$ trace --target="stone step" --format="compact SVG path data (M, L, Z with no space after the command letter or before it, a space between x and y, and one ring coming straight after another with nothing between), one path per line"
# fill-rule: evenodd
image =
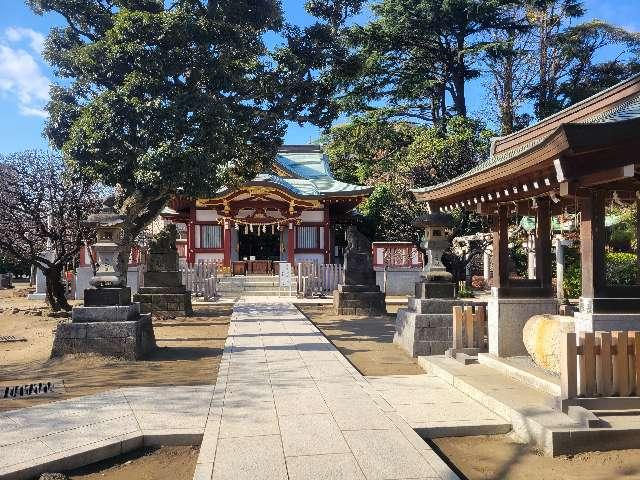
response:
M289 297L289 290L282 289L280 292L277 290L252 291L238 292L226 291L224 292L218 291L218 294L222 297L248 296L253 297ZM291 297L295 297L296 293L295 288L292 292Z

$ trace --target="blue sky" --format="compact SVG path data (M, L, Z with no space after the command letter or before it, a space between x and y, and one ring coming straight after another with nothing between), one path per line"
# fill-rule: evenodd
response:
M55 80L52 70L41 58L40 51L44 37L51 26L62 23L61 18L53 15L38 17L26 7L23 0L3 0L3 14L0 18L0 153L7 153L30 148L47 148L47 142L41 135L45 114L43 107L47 100L49 83ZM634 31L640 31L640 0L585 0L588 13L587 18L599 18ZM289 125L284 143L307 143L319 136L319 130L312 126ZM288 21L301 25L308 24L313 20L303 9L304 0L282 0ZM467 95L471 113L482 117L486 96L482 82L474 82L469 87Z

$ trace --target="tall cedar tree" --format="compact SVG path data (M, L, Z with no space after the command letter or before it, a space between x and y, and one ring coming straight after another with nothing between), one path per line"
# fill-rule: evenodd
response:
M35 151L27 151L0 158L0 210L0 259L7 256L40 269L46 278L46 291L47 299L53 310L70 310L61 278L65 266L74 261L81 247L92 236L92 229L83 223L87 216L99 208L98 190L89 179L74 174L68 170L59 156Z
M294 61L296 56L281 52L282 65L272 61L263 40L265 33L280 30L283 25L279 0L176 0L170 3L159 0L26 0L36 13L57 12L65 18L66 26L50 30L43 54L64 81L52 88L45 131L52 144L61 149L66 160L85 175L117 189L117 210L126 217L118 258L119 271L125 273L131 247L136 237L158 214L176 191L186 196L210 195L224 184L238 183L270 165L281 143L287 115L294 116L307 99L303 85L311 79L304 72L311 60Z
M347 31L350 45L357 53L357 69L352 69L350 81L342 100L345 109L354 112L375 108L381 102L386 102L390 116L401 116L443 124L451 114L467 116L466 83L481 74L475 67L477 55L489 46L485 34L492 30L514 29L514 23L506 6L513 2L506 0L379 0L370 7L375 17L365 26L354 26Z

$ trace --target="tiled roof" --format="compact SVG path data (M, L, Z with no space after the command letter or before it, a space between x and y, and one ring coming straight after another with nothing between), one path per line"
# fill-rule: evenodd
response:
M498 154L491 154L488 159L480 163L465 173L457 177L434 186L427 187L411 190L416 193L422 193L436 190L464 179L472 176L508 161L530 150L545 141L549 136L535 138L530 141L507 150ZM626 101L609 109L571 123L578 124L596 124L615 123L640 118L640 93ZM566 111L591 100L616 87L618 85L599 93L548 118L542 121L546 121ZM505 137L492 140L499 141ZM520 132L516 133L511 135L516 135Z

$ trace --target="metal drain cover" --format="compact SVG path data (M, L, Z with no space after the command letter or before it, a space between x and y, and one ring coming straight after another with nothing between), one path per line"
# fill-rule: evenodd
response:
M7 336L0 336L0 343L21 342L26 342L27 340L26 338L22 337L18 337L11 335Z

